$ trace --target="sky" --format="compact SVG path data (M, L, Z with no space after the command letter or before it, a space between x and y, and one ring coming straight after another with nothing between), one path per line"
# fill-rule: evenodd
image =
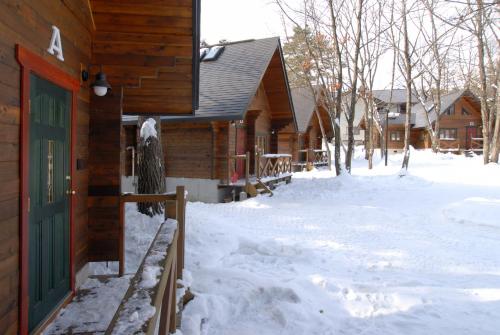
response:
M233 41L276 36L284 36L279 9L271 0L202 0L201 3L201 37L206 40L209 44L214 44L223 39Z
M281 36L283 41L286 36L279 7L275 4L273 0L201 0L201 38L209 44L215 44L224 39L231 41L237 41L249 39L255 39L276 36ZM385 61L380 66L380 75L376 78L375 89L381 89L389 87L390 76L386 74L390 72L391 61ZM288 0L292 2L296 0Z

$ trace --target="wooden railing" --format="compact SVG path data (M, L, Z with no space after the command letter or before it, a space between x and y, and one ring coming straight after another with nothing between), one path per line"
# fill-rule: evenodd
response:
M229 156L227 160L227 185L230 185L232 182L232 177L235 172L237 165L239 162L243 162L245 165L245 181L247 185L249 184L250 172L250 153L246 151L246 154Z
M483 138L477 138L473 137L472 139L471 137L470 148L473 151L482 151L483 149Z
M262 155L256 154L256 175L257 179L268 177L276 177L282 174L288 173L292 173L292 156L288 154L266 154Z
M178 186L175 194L150 195L136 194L126 194L121 196L121 220L120 267L120 274L124 274L124 233L125 203L152 202L165 202L165 221L162 225L157 235L137 272L131 282L130 286L105 334L142 333L149 335L175 333L177 326L177 280L182 278L182 272L184 264L185 222L186 194L184 186ZM154 285L144 285L144 278L151 277L150 271L152 267L162 269ZM134 314L145 319L137 321ZM154 313L151 313L151 304L154 308ZM146 308L140 311L136 308Z
M439 143L439 150L442 151L460 151L460 144L458 139L440 139Z
M299 154L301 153L305 153L305 159L304 163L313 163L313 165L321 165L328 164L330 158L329 155L328 151L324 150L302 149L303 150L299 150Z

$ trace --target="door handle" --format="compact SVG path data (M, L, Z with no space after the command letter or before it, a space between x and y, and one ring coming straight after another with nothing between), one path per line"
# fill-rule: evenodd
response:
M74 190L67 190L66 193L68 195L75 195L76 193L76 191Z

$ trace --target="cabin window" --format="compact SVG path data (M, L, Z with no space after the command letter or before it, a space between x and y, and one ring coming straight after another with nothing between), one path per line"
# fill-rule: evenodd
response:
M454 115L455 113L455 107L456 106L452 105L446 109L444 113L446 115Z
M393 141L398 142L396 141L401 141L402 139L401 132L397 131L395 131L390 133L390 140Z
M464 116L470 116L471 114L468 110L463 107L462 108L461 114Z
M457 129L455 128L444 128L440 129L440 139L445 140L456 140L457 138Z
M203 59L203 61L214 61L218 59L224 50L225 47L223 46L214 46L208 51Z
M356 135L360 135L360 127L353 127L353 134Z
M406 103L402 103L404 104L400 104L399 107L399 112L402 113L406 113Z

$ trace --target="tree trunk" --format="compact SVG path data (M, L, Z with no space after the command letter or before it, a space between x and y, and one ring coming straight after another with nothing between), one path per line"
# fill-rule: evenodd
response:
M360 52L361 32L361 24L363 4L363 0L358 0L358 9L356 17L356 38L354 51L355 53L353 63L354 61L353 77L351 91L351 97L350 101L349 112L347 116L348 130L348 145L345 164L347 170L350 174L351 170L352 158L354 150L354 137L353 126L355 115L355 105L357 98L357 90L358 68L359 68L358 61Z
M342 60L342 55L337 34L337 25L336 21L337 19L335 13L334 14L333 0L329 0L330 17L332 21L332 32L333 34L335 51L337 59L337 76L335 103L334 133L335 159L335 164L336 176L340 175L341 171L340 161L341 147L340 123L340 119L342 104L342 91L343 83Z
M480 92L482 124L483 146L483 154L484 164L489 164L490 146L490 136L489 129L490 125L488 108L487 103L487 82L485 64L484 59L485 55L484 44L484 5L482 0L477 0L476 23L476 34L478 54L480 85L481 94Z
M491 162L499 163L500 145L500 91L498 88L496 91L496 115L495 126L493 136L492 148L491 153ZM498 79L497 82L497 86L498 84L499 86L500 82Z
M159 117L156 117L156 120L152 118L145 119L139 118L141 127L138 149L138 194L162 194L166 192L166 187L164 163L164 159L161 140L160 136L161 132L161 125ZM163 213L164 207L164 203L138 203L137 206L139 212L151 217Z
M408 32L407 20L406 1L403 1L403 12L404 50L405 73L406 89L406 112L405 127L404 150L404 157L402 165L402 168L407 170L409 165L410 152L409 148L410 136L410 131L412 99L412 67L410 55L409 39Z

